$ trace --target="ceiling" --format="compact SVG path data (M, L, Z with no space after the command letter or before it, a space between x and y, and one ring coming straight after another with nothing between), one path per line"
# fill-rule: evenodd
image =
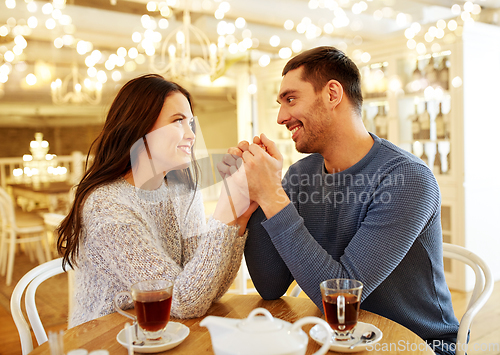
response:
M234 32L237 41L242 41L242 29L249 29L255 46L251 51L228 56L228 62L239 62L247 66L249 58L255 62L264 52L277 59L279 49L284 46L290 47L293 40L300 39L305 49L320 45L335 45L345 50L354 45L373 43L389 37L404 36L404 30L417 21L423 26L435 24L437 20L458 17L452 11L452 5L457 3L463 7L465 1L439 0L365 0L366 10L359 14L353 13L353 5L361 2L357 0L226 0L230 7L222 20L233 23L237 18L244 17L247 26ZM68 74L75 63L79 66L81 74L85 74L85 55L78 54L73 44L57 49L54 45L54 39L65 34L66 28L60 24L50 31L43 25L50 15L43 15L41 9L47 1L32 1L38 5L35 13L28 11L27 0L3 0L0 4L0 26L7 24L24 24L30 16L37 16L38 26L25 35L27 45L22 55L12 62L12 69L5 84L0 82L0 125L39 125L41 120L48 125L77 124L102 119L105 108L119 88L130 78L152 71L147 61L142 64L135 64L135 69L128 72L118 67L123 77L115 83L110 77L103 87L103 99L101 105L79 105L76 111L74 105L53 105L50 93L50 83L56 77L63 77ZM88 41L106 57L116 52L119 47L129 48L138 46L132 39L132 32L144 33L144 28L141 24L141 15L148 14L158 21L162 17L159 12L147 12L147 0L67 0L61 14L71 16L73 26L72 33L75 39ZM168 17L169 25L166 29L156 29L164 38L182 22L182 8L186 2L189 6L193 24L204 32L212 42L217 43L217 20L213 15L221 4L221 0L168 0L172 14ZM219 80L215 86L202 86L186 84L195 97L195 101L206 110L234 106L235 80L230 67L225 73L226 81ZM312 24L322 28L339 14L337 10L331 10L334 4L350 20L347 26L335 28L331 34L323 33L315 38L309 38L293 29L288 31L284 27L284 22L291 19L296 27L307 16ZM482 9L476 20L500 25L500 0L475 0ZM50 75L44 80L38 77L37 84L30 86L26 84L26 74L36 73L36 63L48 66ZM14 45L12 33L0 38L0 67L4 62L3 53ZM273 35L280 36L280 46L272 47L268 42ZM99 63L95 66L104 70L104 63Z

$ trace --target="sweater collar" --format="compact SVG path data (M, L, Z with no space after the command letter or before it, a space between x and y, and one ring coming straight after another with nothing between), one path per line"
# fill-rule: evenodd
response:
M374 134L369 132L374 141L374 143L369 151L362 159L352 166L340 172L331 174L328 173L323 158L322 169L322 173L325 177L325 175L339 175L350 174L354 175L363 169L367 165L372 161L377 154L380 148L382 143L381 139Z
M164 201L168 194L168 187L166 182L162 183L157 189L153 190L145 190L137 187L127 182L122 176L119 180L119 184L123 186L123 187L130 195L135 196L142 200L153 203Z

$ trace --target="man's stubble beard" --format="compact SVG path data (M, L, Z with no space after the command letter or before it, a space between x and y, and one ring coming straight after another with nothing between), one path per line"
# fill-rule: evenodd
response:
M326 128L329 123L328 113L320 97L318 97L312 104L309 111L305 116L309 118L308 123L308 130L306 133L304 125L301 129L303 130L301 139L295 143L295 147L298 152L307 154L312 153L320 153L328 138L328 132Z

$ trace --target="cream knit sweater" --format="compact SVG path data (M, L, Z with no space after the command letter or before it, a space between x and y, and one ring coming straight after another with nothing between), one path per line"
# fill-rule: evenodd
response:
M82 214L83 228L75 273L73 312L69 319L69 328L113 312L113 299L116 293L129 289L136 282L148 279L165 279L174 281L174 289L171 316L179 318L198 317L204 315L212 303L226 292L234 280L240 265L247 234L238 237L238 227L226 225L214 219L205 220L201 194L198 190L190 207L193 193L181 184L170 182L153 191L148 191L136 188L122 178L114 182L99 187L90 194L85 203ZM133 304L124 304L125 300L121 300L123 308L130 308Z

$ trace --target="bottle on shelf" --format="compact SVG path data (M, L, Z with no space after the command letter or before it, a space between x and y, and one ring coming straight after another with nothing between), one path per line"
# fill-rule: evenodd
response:
M447 169L446 173L448 174L450 173L451 165L451 149L450 151L447 155L446 157L447 165Z
M438 147L436 147L436 154L434 159L433 170L434 175L438 175L442 174L442 167L441 156Z
M362 121L365 127L368 132L372 132L373 130L371 122L372 121L368 119L368 117L367 113L365 109L363 109L362 112Z
M425 102L425 110L419 115L420 131L420 139L425 140L429 140L430 138L430 125L431 121L430 119L430 115L428 111L428 104L429 103Z
M449 77L448 58L444 55L443 57L438 67L438 68L437 72L439 85L443 88L441 89L448 90L449 88Z
M435 67L434 57L431 54L431 56L428 63L425 67L424 69L425 77L427 81L428 85L429 85L433 86L437 84L438 80L438 76Z
M421 80L423 76L422 73L419 68L419 61L418 59L416 60L415 69L412 74L412 81L419 81Z
M376 115L373 119L375 126L376 135L380 138L385 139L389 138L388 137L387 117L385 109L385 105L380 105L378 108L378 112Z
M451 139L450 134L450 117L451 119L450 110L447 114L443 114L444 127L445 133L445 139L449 140Z
M436 139L441 140L446 139L445 119L442 110L442 104L440 101L439 106L439 111L435 118L436 134Z
M374 92L374 96L378 97L382 97L387 95L388 83L386 72L386 67L382 66L378 69L376 69L374 73L375 83Z
M425 151L425 145L422 147L424 147L422 156L419 158L427 165L429 164L428 157Z
M374 90L374 85L375 85L373 77L372 71L369 66L365 66L360 70L362 77L362 92L364 97L367 98L371 98L373 94Z
M418 104L415 104L415 112L414 114L409 116L409 118L412 124L412 134L413 140L418 140L420 137L420 126L418 110Z

